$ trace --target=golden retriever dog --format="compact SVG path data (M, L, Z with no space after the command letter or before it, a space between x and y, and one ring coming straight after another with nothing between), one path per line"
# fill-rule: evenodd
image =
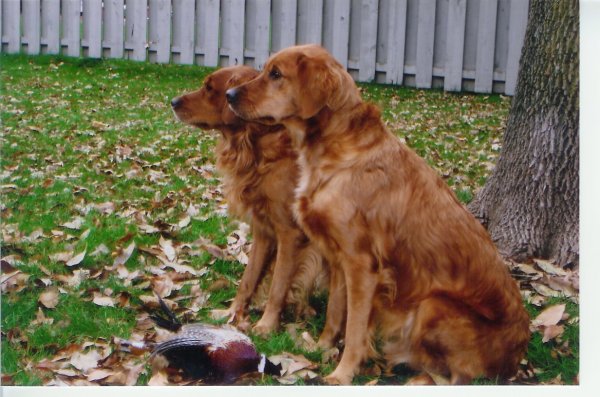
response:
M248 263L232 305L223 315L240 321L257 287L265 276L265 271L274 256L274 267L264 314L254 328L255 333L266 334L278 327L280 314L288 297L288 303L296 303L298 312L308 308L308 295L314 285L326 274L321 257L294 220L292 206L298 176L297 155L291 145L289 135L283 126L266 126L240 119L227 106L225 95L227 89L256 77L259 73L248 66L236 66L221 69L207 76L202 87L196 91L173 99L171 105L177 118L187 124L204 129L217 129L222 134L217 146L217 168L224 176L224 192L230 214L250 222L253 241Z
M529 320L518 289L485 229L459 202L449 188L430 166L386 129L376 106L363 102L351 77L327 51L315 44L286 48L270 58L258 78L227 91L226 96L231 108L242 118L269 124L283 124L289 129L299 151L300 181L296 190L296 216L309 238L318 245L331 267L331 283L326 324L319 341L321 346L330 346L339 335L345 319L345 349L339 365L325 380L333 384L349 384L363 361L373 350L375 335L382 343L379 350L390 366L404 362L422 373L414 379L431 381L436 376L448 377L452 384L466 383L478 376L507 378L515 374L526 350L529 337Z

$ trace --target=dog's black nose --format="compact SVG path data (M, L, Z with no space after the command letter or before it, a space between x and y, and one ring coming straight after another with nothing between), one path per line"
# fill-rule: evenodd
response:
M238 95L237 97L238 92L236 88L232 88L232 89L227 90L225 95L228 103L233 104L237 101L238 97Z
M183 102L182 98L181 97L177 97L173 99L172 98L171 105L173 109L175 109L179 107Z

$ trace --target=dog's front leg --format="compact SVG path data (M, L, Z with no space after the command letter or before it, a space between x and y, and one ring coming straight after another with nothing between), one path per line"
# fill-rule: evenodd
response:
M249 257L249 262L245 269L237 292L233 302L228 310L231 321L237 318L238 322L242 318L252 295L257 287L258 281L263 269L270 259L274 246L271 236L264 228L257 219L253 219L252 228L253 241Z
M296 267L298 245L302 237L301 231L296 228L286 228L277 232L277 253L274 271L266 307L262 317L253 329L256 334L265 335L277 329L279 325L279 317L285 303L285 299L291 283Z
M350 384L368 350L368 327L374 294L377 286L378 276L371 268L371 260L368 255L349 257L342 264L346 286L348 312L347 317L344 352L341 360L334 372L325 378L329 384Z
M334 263L330 261L330 277L329 296L328 300L325 325L318 341L318 346L324 349L328 349L334 346L343 326L346 315L346 286L344 278L343 271L338 263Z

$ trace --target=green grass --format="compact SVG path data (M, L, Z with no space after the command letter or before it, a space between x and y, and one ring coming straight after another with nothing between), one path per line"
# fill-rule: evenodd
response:
M0 55L2 135L0 139L0 206L2 213L2 256L28 277L2 294L2 382L18 385L44 384L54 376L50 371L37 370L34 364L74 344L131 337L136 331L136 316L143 311L142 296L150 295L160 276L149 270L161 266L159 259L141 248L157 247L162 233L145 233L142 224L161 227L163 237L174 242L183 265L208 272L185 280L171 296L184 298L177 303L188 321L210 321L210 309L228 307L244 268L231 258L217 259L193 246L200 237L223 248L237 224L218 214L221 200L217 175L197 171L214 163L215 133L190 128L175 120L169 106L170 98L195 89L213 69L191 66L149 64L117 60L92 60L43 56ZM362 83L363 97L380 105L386 123L397 135L435 167L463 202L469 202L485 180L497 154L509 104L508 97L445 93ZM557 346L542 342L538 334L532 338L528 360L539 370L538 381L549 381L561 373L564 382L571 383L578 370L578 324L568 325L563 338L570 343L570 353L556 358ZM259 349L269 355L290 351L320 363L322 351L308 352L284 330L265 339L253 337ZM137 247L124 265L128 272L138 274L127 281L111 269L115 256L133 241ZM303 326L316 340L324 324L326 296L312 298L319 314ZM193 302L194 287L206 291L221 277L229 281L227 286L210 292L203 306L196 313L184 309ZM56 308L44 308L37 300L49 284L61 288ZM92 302L94 292L113 297L129 296L126 305L100 306ZM52 257L61 252L79 253L86 250L86 256L80 264L70 267ZM397 384L406 381L406 368L400 368L396 377L381 377L379 384ZM198 209L187 227L171 228L183 218L190 204ZM77 271L88 272L79 285L70 285L66 280ZM62 225L81 217L81 228L71 229ZM319 366L320 375L328 374L335 366L331 363ZM150 378L149 369L138 378L137 384L146 384ZM360 375L354 381L360 385L377 377ZM40 312L52 323L35 324ZM569 304L568 311L576 318L577 305ZM276 379L264 378L262 384L277 384ZM93 252L104 246L108 251L92 256ZM286 313L284 322L293 322L293 317ZM252 313L255 322L260 314Z

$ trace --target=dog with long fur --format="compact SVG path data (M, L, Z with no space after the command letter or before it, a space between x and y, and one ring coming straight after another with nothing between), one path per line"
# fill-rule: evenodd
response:
M291 144L289 135L283 126L268 126L242 120L228 108L225 98L226 89L250 80L258 75L258 71L246 66L235 66L221 69L207 76L199 90L174 98L171 104L177 118L187 124L204 129L216 129L222 133L216 149L217 168L223 176L224 192L230 214L250 223L253 241L247 265L233 302L230 307L222 316L229 316L231 320L241 321L254 293L261 288L266 278L271 281L263 315L254 328L255 333L266 334L276 329L286 301L296 305L297 314L309 311L308 298L311 291L325 283L327 272L321 256L308 240L294 219L291 206L298 177L297 155ZM270 275L268 269L274 257L274 264Z
M284 49L271 57L258 77L226 92L230 107L243 119L270 124L282 124L288 128L299 151L300 179L295 195L297 219L311 240L318 244L331 266L331 282L326 324L319 341L321 346L331 346L340 334L345 320L345 349L339 365L326 379L331 384L349 384L370 351L375 330L379 330L383 343L380 350L390 366L404 362L423 373L416 380L445 376L454 384L467 383L475 377L507 378L515 374L528 345L529 321L518 289L485 229L460 203L450 189L431 167L386 129L376 106L363 102L351 77L327 51L315 44Z

